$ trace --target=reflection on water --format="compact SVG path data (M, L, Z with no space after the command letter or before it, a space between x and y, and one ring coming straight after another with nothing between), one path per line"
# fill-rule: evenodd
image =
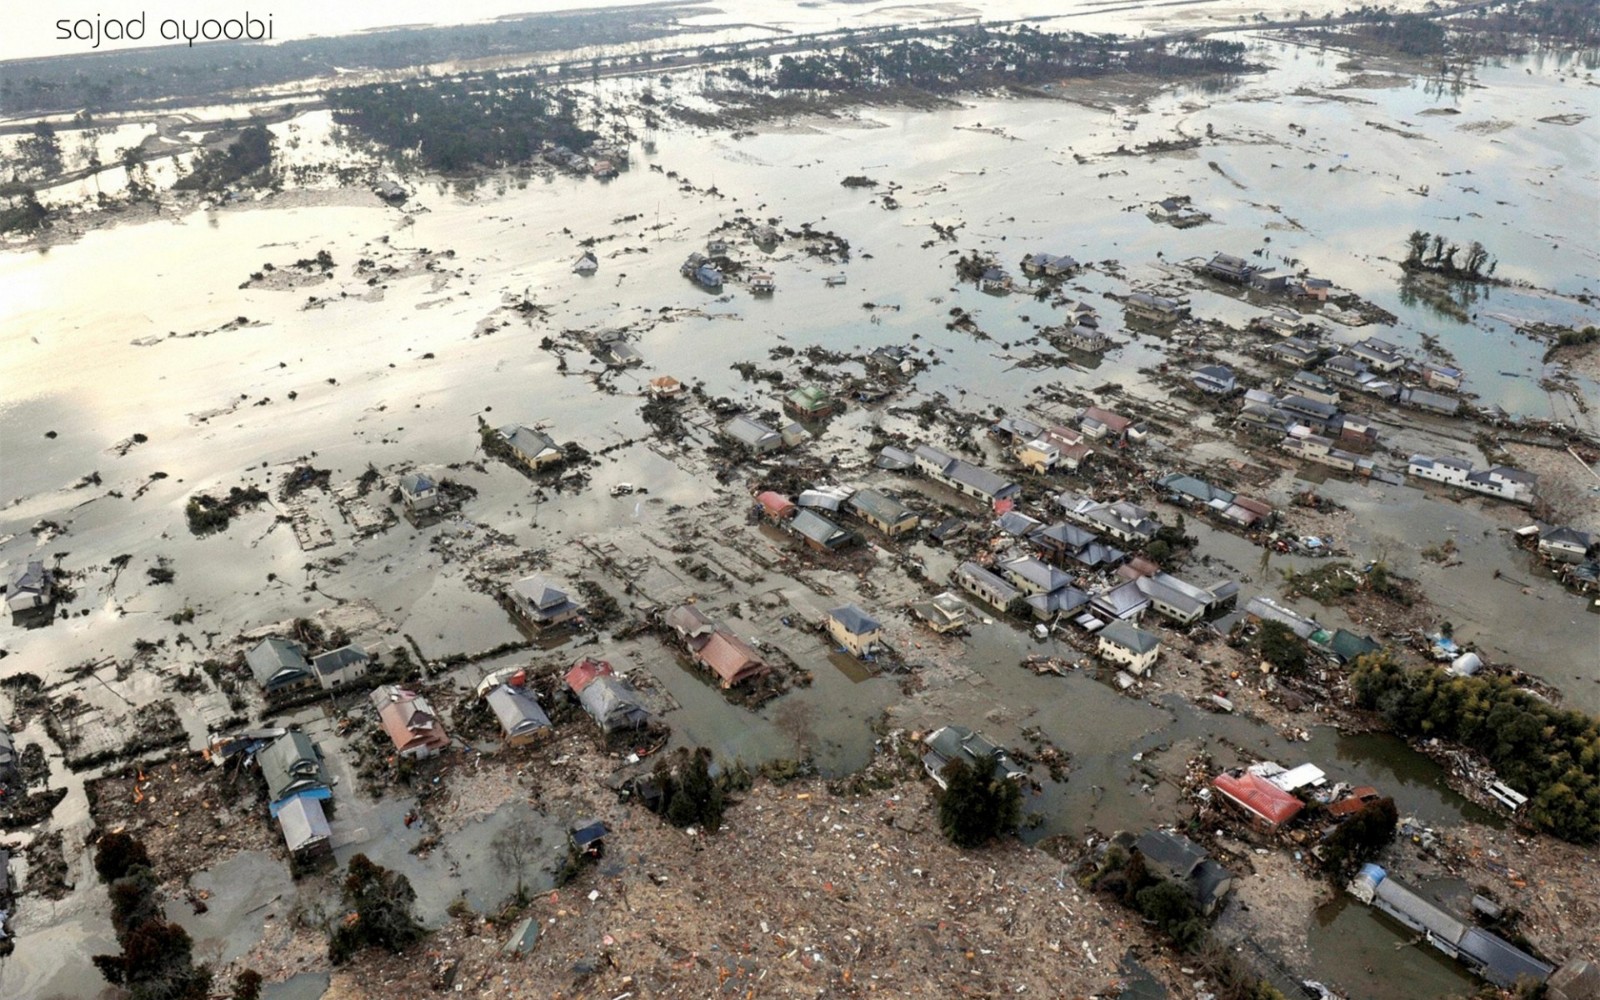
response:
M1313 977L1347 990L1347 995L1372 1000L1414 1000L1472 993L1479 983L1458 964L1426 944L1410 943L1415 935L1343 893L1338 898L1317 910L1308 932Z

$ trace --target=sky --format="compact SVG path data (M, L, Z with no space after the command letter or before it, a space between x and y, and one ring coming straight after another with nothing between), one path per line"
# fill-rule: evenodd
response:
M329 36L398 25L467 23L511 14L638 5L648 0L453 0L443 4L435 0L387 0L383 3L342 3L325 0L71 0L67 2L36 3L25 0L0 0L0 60L49 56L157 44L185 45L185 41L165 42L159 37L161 21L239 20L246 16L264 23L270 13L274 41L315 36ZM144 38L136 42L102 41L99 50L93 48L94 39L62 38L56 24L61 19L90 22L81 33L93 36L95 22L136 20L143 14ZM100 28L102 39L120 30L114 26Z

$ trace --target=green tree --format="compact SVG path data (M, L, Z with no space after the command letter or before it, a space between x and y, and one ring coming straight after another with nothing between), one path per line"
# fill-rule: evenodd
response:
M103 834L96 846L94 865L100 880L106 884L126 876L134 867L151 867L151 860L143 844L126 832L117 831Z
M676 768L665 807L666 818L675 826L684 827L699 825L713 832L719 829L725 807L725 795L723 789L710 773L711 751L704 747L696 749Z
M940 826L947 838L961 848L981 847L996 837L1014 830L1021 819L1021 791L1016 781L996 775L993 756L986 756L969 765L963 758L953 758L940 773L947 785L938 802Z
M1339 882L1348 879L1360 865L1370 860L1393 840L1398 822L1398 812L1392 798L1384 797L1369 802L1358 812L1350 816L1327 836L1322 846L1322 861L1325 869Z
M1307 655L1305 645L1295 633L1284 623L1271 619L1262 621L1255 639L1255 648L1259 656L1287 676L1303 676L1307 669Z
M236 975L230 1000L260 1000L263 982L263 976L252 968L246 968Z
M1404 263L1410 266L1420 266L1423 262L1429 244L1430 234L1420 230L1413 230L1407 238L1407 255Z

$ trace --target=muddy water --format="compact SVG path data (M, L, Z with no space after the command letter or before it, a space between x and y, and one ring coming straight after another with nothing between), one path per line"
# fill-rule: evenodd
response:
M1479 982L1462 967L1428 945L1411 943L1416 935L1346 895L1317 910L1309 931L1313 977L1346 988L1351 996L1374 997L1437 997L1469 994Z
M1399 328L1369 331L1412 347L1432 333L1470 370L1470 389L1515 413L1572 417L1532 383L1541 347L1508 333L1506 318L1595 322L1595 312L1566 298L1496 288L1465 324L1400 301L1392 259L1412 227L1482 239L1501 259L1501 274L1573 294L1595 273L1583 225L1594 216L1593 131L1536 121L1546 107L1600 117L1594 90L1560 78L1567 68L1529 61L1480 71L1481 87L1449 95L1416 84L1339 92L1368 104L1281 95L1339 84L1338 54L1262 45L1277 69L1231 93L1178 92L1131 113L1062 102L984 100L933 113L874 109L855 120L808 121L747 138L674 133L614 184L539 179L465 195L424 183L410 217L377 205L249 206L103 230L44 253L1 256L0 553L9 565L38 552L82 568L134 557L118 583L93 573L71 620L31 633L4 632L4 674L27 669L51 678L84 659L126 654L136 638L176 638L164 616L194 605L196 637L305 613L332 599L368 598L430 654L489 648L516 636L503 614L428 545L454 525L393 532L316 553L350 558L308 595L308 557L267 511L243 518L221 537L192 539L181 520L192 491L270 481L303 456L349 480L371 463L448 465L474 456L476 418L541 422L592 451L645 434L632 396L604 397L537 345L546 332L635 324L648 367L615 380L628 393L656 373L704 381L709 392L771 405L727 367L781 345L844 350L913 342L941 361L916 386L974 408L1009 407L1052 380L1083 389L1116 380L1135 393L1153 391L1138 371L1163 359L1159 340L1123 333L1102 293L1128 288L1108 267L1073 282L1125 345L1092 373L1014 368L1032 349L1011 346L1057 318L1028 297L994 298L955 284L951 250L990 249L1011 265L1033 248L1119 262L1136 282L1170 282L1156 262L1227 250L1294 258L1398 313ZM1338 777L1376 782L1430 823L1479 819L1403 746L1324 734L1296 746L1245 720L1201 714L1172 699L1132 702L1087 676L1037 677L1015 665L1035 645L1004 626L979 627L958 659L963 675L908 702L893 681L832 660L817 640L761 621L751 625L813 670L817 681L751 715L655 650L621 666L649 671L681 707L667 716L678 738L751 763L810 751L830 775L858 768L873 751L869 724L885 709L907 727L963 720L1010 744L1035 725L1074 758L1070 779L1030 800L1039 835L1141 827L1171 814L1177 791L1144 773L1134 755L1155 755L1164 770L1200 748L1228 757L1223 740L1290 764L1310 758ZM1594 632L1558 590L1488 587L1493 569L1518 565L1491 517L1402 487L1371 489L1329 483L1328 490L1360 514L1352 546L1369 554L1391 536L1413 545L1455 525L1464 565L1413 567L1467 637L1566 688L1570 704L1596 710ZM576 536L662 531L668 504L696 505L713 493L703 478L635 445L598 469L595 490L533 504L526 481L499 466L456 474L480 491L467 516L562 554ZM370 804L350 795L335 819L341 859L359 849L411 876L430 922L463 892L476 906L495 901L483 854L512 809L478 822L427 859L410 855L403 799ZM850 264L812 262L785 244L772 259L780 290L771 300L703 293L678 277L677 263L735 210L838 231L852 242ZM64 956L108 947L101 903L85 888L54 918L28 914L20 951L0 973L0 993L93 995L98 975ZM327 248L340 277L287 292L237 287L267 261L282 267ZM437 272L389 279L377 290L347 277L363 255L400 264L420 248L457 251ZM1181 232L1149 223L1143 206L1171 193L1187 193L1219 223ZM1117 146L1203 131L1210 123L1222 138L1196 154L1111 158ZM232 952L246 945L257 920L229 898L197 932ZM552 309L550 321L471 336L511 292ZM1229 534L1203 532L1201 550L1250 573L1260 555ZM1255 308L1212 290L1193 292L1197 314L1241 321ZM900 184L894 212L838 181L853 172ZM577 240L598 235L601 272L587 281L568 273ZM1364 996L1434 996L1455 986L1423 978ZM969 310L991 341L944 328L952 306ZM607 498L602 488L622 480L649 484L649 501ZM70 534L46 545L28 532L41 518L67 525ZM178 582L150 587L143 569L166 556ZM650 161L728 197L683 192ZM805 587L780 583L788 603L832 606ZM1349 957L1342 930L1318 945L1335 966ZM956 242L927 245L934 222L961 226ZM147 677L119 688L136 701L153 695ZM241 315L261 325L189 337L216 328ZM150 439L118 456L113 446L138 431ZM662 306L701 311L661 323ZM829 289L822 276L844 271L850 284ZM77 790L62 815L83 817ZM1377 120L1422 137L1375 130ZM104 484L73 488L92 471ZM1458 116L1416 115L1446 105Z

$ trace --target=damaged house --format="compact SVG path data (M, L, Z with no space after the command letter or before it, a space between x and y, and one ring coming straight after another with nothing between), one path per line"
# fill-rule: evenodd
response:
M29 560L7 578L6 599L8 610L15 614L49 605L54 599L53 576L40 560Z
M957 583L964 589L999 610L1005 611L1011 602L1021 595L1020 591L998 576L974 562L961 563L955 572L954 576Z
M693 604L684 604L669 610L663 617L664 623L672 629L695 662L716 676L722 688L728 689L765 674L771 669L755 649L724 625L709 618Z
M385 685L371 692L370 699L378 714L381 727L389 737L397 753L402 757L418 760L432 757L449 746L450 741L436 712L425 697L396 685Z
M1210 858L1203 848L1182 834L1158 829L1144 833L1132 845L1144 858L1147 866L1166 878L1188 888L1203 915L1210 917L1232 889L1232 873Z
M502 595L514 614L531 628L538 631L572 621L581 615L583 608L571 601L566 592L554 586L542 575L534 575L518 581Z
M623 730L637 730L649 724L651 715L640 703L638 693L626 680L616 675L611 665L605 661L585 658L574 665L564 677L568 687L577 697L581 705L606 735Z
M304 646L293 640L280 637L268 637L246 653L246 662L253 676L269 700L283 699L316 686L317 680Z
M1012 759L1005 750L982 735L962 726L946 725L926 735L922 741L926 749L922 757L923 767L941 789L948 788L942 772L952 760L960 759L970 766L976 766L980 761L991 760L993 778L1004 780L1021 780L1028 773Z

